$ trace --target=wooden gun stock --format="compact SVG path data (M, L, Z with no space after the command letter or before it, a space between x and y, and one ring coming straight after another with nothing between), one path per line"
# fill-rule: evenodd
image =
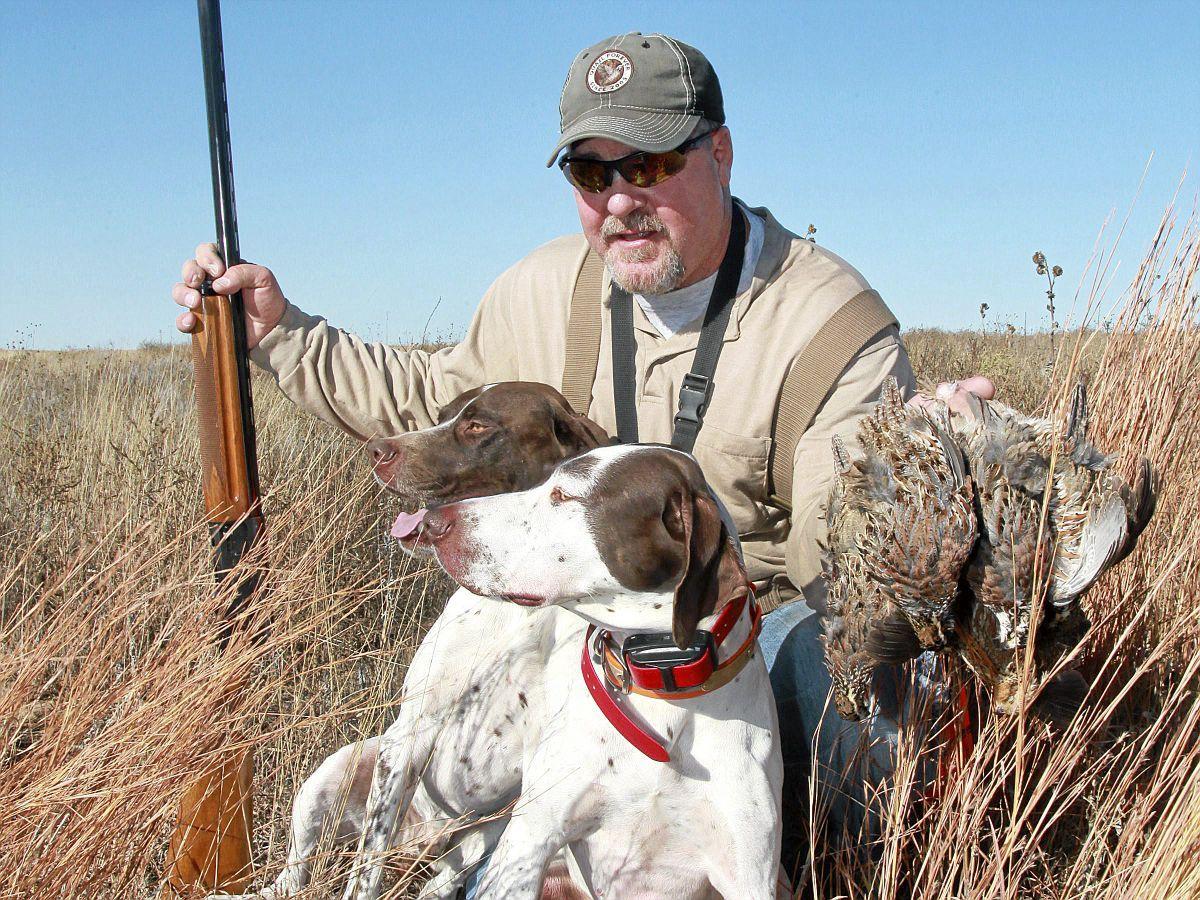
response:
M216 555L216 580L222 583L263 533L257 473L254 427L244 352L244 322L240 298L215 294L205 282L192 343L200 437L201 472L206 514ZM253 752L248 748L223 759L200 776L181 798L176 826L169 847L163 897L191 897L217 890L238 893L245 890L252 876L251 837L253 826ZM232 634L233 620L249 601L259 581L255 575L241 572L218 639L223 648Z
M195 390L200 430L200 449L203 491L207 518L210 523L232 524L247 516L260 516L252 417L247 428L247 403L242 394L239 370L245 368L244 355L240 358L236 331L243 324L240 299L214 294L207 280L201 289L201 303L197 313L198 323L192 333Z
M177 823L170 840L166 864L167 879L160 898L187 898L195 900L217 890L231 893L244 893L247 889L253 872L250 841L253 821L253 751L246 749L223 760L191 785L180 800Z

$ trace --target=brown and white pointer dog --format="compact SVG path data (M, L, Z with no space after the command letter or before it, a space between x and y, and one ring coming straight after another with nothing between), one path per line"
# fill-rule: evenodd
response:
M634 445L598 448L560 465L547 481L529 490L468 500L429 511L423 531L449 575L476 594L501 598L534 610L560 607L594 628L599 641L581 640L578 625L559 620L541 679L525 686L530 711L512 755L521 759L522 788L479 885L478 900L537 900L549 865L559 851L569 849L587 886L597 897L707 900L717 897L760 900L789 895L779 877L781 764L775 708L764 662L754 651L757 619L735 532L692 457L666 446ZM715 664L683 690L628 649L641 640L667 633L673 646L688 647L703 629ZM404 784L424 759L398 753L379 800L404 808ZM672 681L688 676L693 662L671 666ZM624 690L601 683L610 675ZM671 650L664 644L653 644L655 654Z
M467 498L525 489L543 481L561 461L612 441L597 424L575 413L559 392L540 383L503 382L465 392L441 410L438 426L367 443L376 478L387 489L424 508L399 517L393 531L408 552L431 552L418 536L425 509ZM532 614L511 605L487 601L459 589L424 640L422 648L438 648L436 661L419 651L406 681L405 697L416 697L423 663L427 678L450 674L438 693L446 708L431 712L432 697L419 701L432 722L450 719L482 729L477 736L468 731L443 736L446 752L438 757L453 782L474 790L453 791L435 801L419 790L405 820L410 839L419 836L422 821L431 822L431 853L447 851L440 868L450 872L464 857L440 832L462 810L497 808L497 796L509 803L519 792L520 772L487 773L475 763L476 757L486 760L493 729L515 730L525 708L522 693L497 682L469 690L477 676L507 669L509 680L538 662L524 657L528 642L511 640L545 624L555 611ZM273 884L247 897L280 898L296 895L310 883L312 859L324 834L343 847L360 842L382 735L344 746L329 756L302 785L293 802L287 863ZM585 900L561 865L548 878L543 900ZM486 721L478 720L479 703L488 706Z

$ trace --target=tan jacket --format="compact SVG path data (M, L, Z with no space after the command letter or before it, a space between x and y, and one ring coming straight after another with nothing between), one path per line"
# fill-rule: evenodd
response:
M750 288L737 298L714 379L714 393L693 452L710 482L729 509L740 531L750 575L759 584L786 573L777 583L788 596L795 584L815 606L822 602L818 540L824 536L823 507L834 472L830 438L837 433L853 448L857 420L871 408L886 377L894 374L907 394L914 386L910 362L894 326L865 346L844 372L799 443L794 457L793 517L766 503L770 434L779 392L790 362L838 306L870 286L858 272L834 254L784 229L764 208L755 210L765 221L765 241ZM587 247L582 235L570 235L543 245L501 275L484 296L462 343L433 353L365 342L289 305L280 323L251 354L252 360L274 375L282 391L300 407L364 440L433 425L441 407L465 390L489 382L527 379L561 387L572 284ZM639 431L642 441L669 443L680 383L692 364L699 328L663 339L634 303ZM589 416L602 426L616 433L607 314Z

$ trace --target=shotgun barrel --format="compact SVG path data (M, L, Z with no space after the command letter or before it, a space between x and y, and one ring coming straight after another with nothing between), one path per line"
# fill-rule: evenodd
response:
M248 368L243 297L219 295L205 279L192 340L196 399L200 431L201 480L214 557L217 590L228 589L233 597L219 628L218 643L222 650L228 644L237 615L248 606L258 585L258 575L236 571L237 563L263 535L253 410ZM241 750L205 769L183 795L166 862L164 897L194 896L197 891L244 891L252 873L250 843L253 821L252 794L253 758L250 750ZM227 267L240 263L219 0L198 0L214 203L218 245ZM232 586L223 584L232 576L238 579Z
M218 551L229 545L219 562L232 562L253 544L253 536L239 535L238 531L259 533L261 514L254 421L247 355L243 297L240 292L227 297L216 293L207 279L201 289L201 303L193 336L197 407L200 421L202 480L206 510ZM234 191L219 0L198 0L215 218L219 249L228 268L241 263ZM250 530L238 527L244 521L256 522Z

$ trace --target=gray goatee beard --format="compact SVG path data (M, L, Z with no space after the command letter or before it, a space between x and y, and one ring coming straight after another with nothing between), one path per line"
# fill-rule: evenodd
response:
M614 216L607 217L600 231L601 238L606 239L626 231L659 232L668 238L662 245L638 249L624 250L611 245L604 255L604 262L614 282L622 289L632 294L650 295L667 293L676 289L682 283L685 272L682 258L670 239L670 232L657 216L646 212L636 212L622 219ZM648 268L638 265L654 258L654 265Z

